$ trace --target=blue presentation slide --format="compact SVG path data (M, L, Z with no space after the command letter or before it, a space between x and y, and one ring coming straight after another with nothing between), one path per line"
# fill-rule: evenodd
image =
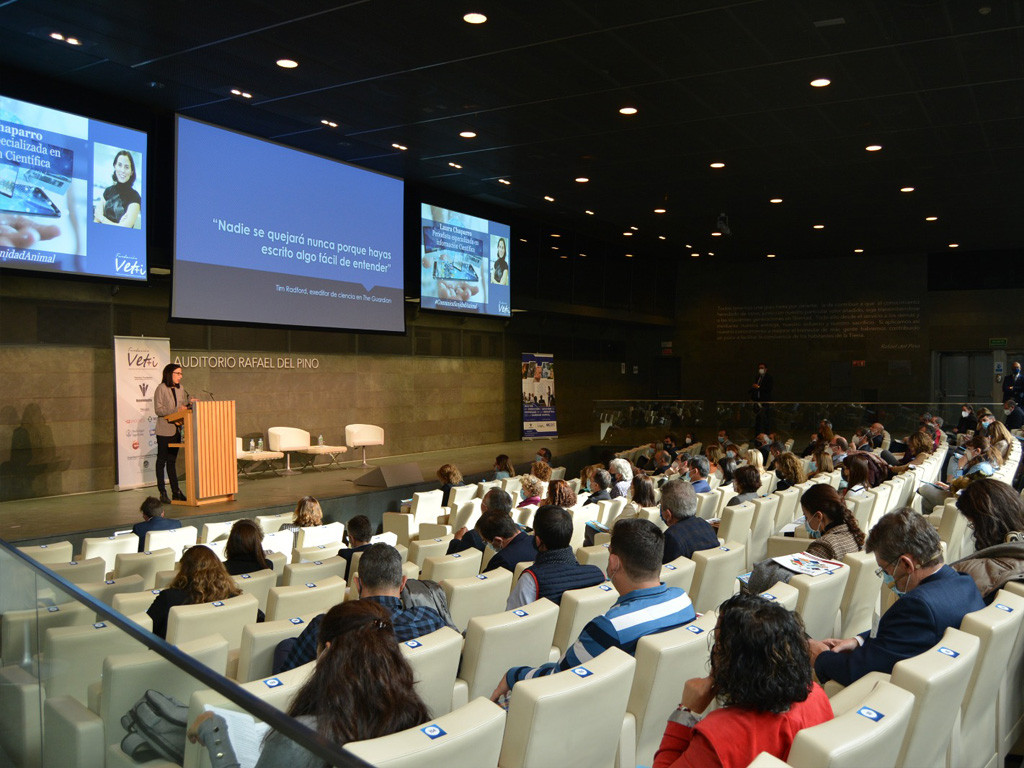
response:
M171 313L174 317L361 330L404 331L403 212L403 184L401 180L178 116L177 147L174 284Z
M421 207L421 308L509 317L511 313L510 288L510 227L506 225L423 203Z
M146 190L144 185L147 138L145 133L35 104L0 96L0 265L22 269L143 280L147 277L145 217Z

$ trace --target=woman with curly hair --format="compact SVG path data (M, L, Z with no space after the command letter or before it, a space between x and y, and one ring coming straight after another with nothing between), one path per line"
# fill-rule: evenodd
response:
M336 745L376 738L417 726L431 718L428 709L414 689L414 673L400 650L394 634L391 616L385 607L372 601L356 600L335 605L324 616L319 628L316 666L289 706L287 714ZM238 765L229 737L227 724L220 716L208 711L199 716L188 731L191 742L201 742L208 750L213 768L225 768ZM287 766L294 768L319 768L326 764L302 746L273 730L265 738L256 768Z
M567 481L563 480L555 480L548 483L548 488L547 497L543 504L548 505L554 505L565 509L569 509L577 504L577 495Z
M776 474L779 478L776 490L784 490L796 485L806 482L807 478L803 466L803 462L794 454L790 452L784 452L777 457L775 461L775 468Z
M911 468L922 465L931 455L933 448L933 443L930 437L919 431L911 434L907 439L906 444L907 448L897 466L893 467L893 473L900 474Z
M294 511L292 523L282 526L280 530L289 530L297 532L301 528L319 526L323 524L323 515L321 506L319 502L315 497L309 496L304 496L298 501Z
M178 571L168 586L157 595L147 612L153 622L153 634L166 639L169 612L172 607L180 605L208 603L237 596L242 592L217 556L210 548L200 545L190 547L185 551L178 565Z
M544 487L543 482L531 475L527 475L521 478L521 488L520 492L521 502L517 508L533 505L540 505L542 501L540 497Z
M744 768L762 751L786 760L797 731L833 719L832 707L822 688L813 682L809 650L799 615L758 596L735 594L720 605L709 677L689 679L684 686L681 704L670 717L660 747L654 758L654 768L706 768L711 767ZM717 698L719 708L702 717L709 704Z
M620 458L614 458L609 465L609 471L613 477L613 485L610 491L611 498L615 498L628 495L633 478L633 468L628 460Z
M436 477L441 484L441 488L443 495L441 506L448 506L452 489L464 485L463 477L461 473L454 464L446 463L439 468L436 473Z

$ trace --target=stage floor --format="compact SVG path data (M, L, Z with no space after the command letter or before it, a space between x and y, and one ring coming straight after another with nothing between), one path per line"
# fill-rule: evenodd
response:
M327 501L374 494L374 510L362 510L379 521L381 512L394 508L396 501L411 494L412 486L386 490L355 485L354 480L371 471L360 466L360 458L323 470L306 470L297 475L281 476L266 472L252 478L240 477L237 500L194 507L177 505L166 508L166 515L198 526L213 519L272 514L294 508L296 501L304 495L317 496L327 512ZM129 528L141 519L138 507L147 496L157 494L153 487L118 492L113 490L46 498L0 502L0 538L13 543L41 543L62 538L78 540L86 536L98 536ZM377 458L369 452L368 461L373 467L415 462L422 471L425 485L436 487L435 472L444 463L455 463L466 478L475 480L492 470L495 456L504 453L509 455L517 471L527 471L538 447L549 446L558 466L560 457L586 450L597 442L593 434L567 436L548 441L515 441ZM569 466L570 472L578 472L578 460Z

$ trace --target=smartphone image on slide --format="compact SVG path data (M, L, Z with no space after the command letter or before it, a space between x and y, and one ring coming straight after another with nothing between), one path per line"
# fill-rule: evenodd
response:
M15 189L20 169L19 165L15 163L4 163L0 165L0 194L8 198L12 197Z
M37 216L60 217L61 211L46 194L43 190L37 187L20 184L14 184L12 195L5 197L0 197L0 212L10 212Z

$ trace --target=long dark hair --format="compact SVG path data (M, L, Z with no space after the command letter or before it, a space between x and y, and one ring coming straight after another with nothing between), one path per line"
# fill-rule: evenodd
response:
M339 745L386 735L412 727L428 720L431 714L415 690L413 671L399 649L389 612L378 603L371 600L356 600L335 605L324 616L320 624L318 645L321 649L314 671L296 695L288 711L291 717L306 715L316 716L318 733Z
M869 469L869 459L864 456L855 453L847 455L840 467L846 470L848 488L861 485L866 489L872 487L871 476Z
M656 505L653 483L650 478L639 474L634 476L633 483L633 503L638 507L651 507Z
M164 366L162 373L162 383L168 387L174 387L175 385L172 376L173 372L181 368L181 366L175 363L169 363Z
M113 165L116 166L118 159L122 156L126 157L131 167L131 175L125 185L126 186L133 186L137 177L134 159L131 153L126 150L121 150L114 157ZM120 184L115 170L112 174L113 183Z
M822 512L831 523L845 523L856 541L858 549L862 549L865 541L865 535L860 528L854 515L843 501L836 490L826 483L817 483L803 493L799 501L806 516L808 512Z
M980 550L1004 542L1008 532L1024 530L1024 501L1008 484L989 478L977 480L966 487L959 496L956 503L957 507L973 525L976 548Z
M812 687L812 678L809 650L802 622L796 613L756 595L735 594L722 603L719 609L717 637L711 655L711 673L719 702L724 706L734 706L778 714L787 711L793 703L806 700Z
M264 569L269 567L262 548L263 532L258 523L250 519L242 519L235 522L229 534L224 551L228 560L254 560Z

